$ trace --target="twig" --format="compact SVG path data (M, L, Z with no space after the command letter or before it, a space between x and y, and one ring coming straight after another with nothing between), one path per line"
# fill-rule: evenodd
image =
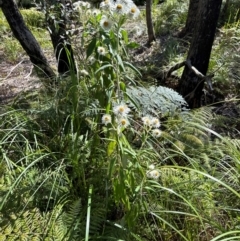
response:
M23 60L18 63L18 64L13 67L5 78L1 78L0 80L6 80L11 74L15 68L16 68L21 64L23 64L21 63L25 61Z
M176 70L186 65L186 61L184 61L182 62L177 64L169 69L165 75L164 73L164 79L168 78L169 76L170 78L171 73Z
M197 76L198 77L201 79L202 79L206 77L193 66L191 65L191 61L189 60L188 59L185 63L189 69L191 69Z
M194 97L195 92L201 83L205 81L206 80L208 84L210 89L211 89L211 91L213 90L211 80L214 76L214 74L212 74L205 76L200 72L193 66L192 67L191 62L192 61L188 60L187 59L186 64L190 70L191 69L194 72L197 77L201 79L201 80L194 89L194 90L190 92L190 93L183 97L186 99L186 98L190 99Z
M26 79L31 75L33 70L33 66L32 65L29 73L30 74L28 74L23 78Z
M200 84L201 83L206 80L207 83L211 91L213 90L211 80L214 76L214 74L213 73L209 75L205 76L200 72L193 66L192 65L190 60L189 59L187 60L177 64L169 69L165 75L164 73L164 79L170 77L171 73L176 70L185 66L186 66L192 71L193 71L196 76L202 80L197 84L197 86L193 91L194 93ZM186 96L186 97L192 94L192 92Z

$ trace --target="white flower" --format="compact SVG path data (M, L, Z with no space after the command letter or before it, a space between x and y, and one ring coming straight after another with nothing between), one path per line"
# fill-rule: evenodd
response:
M154 164L150 164L152 165L148 165L150 166L148 167L150 170L154 170L155 169L155 165Z
M130 7L129 11L128 12L128 16L133 19L135 19L140 15L140 11L136 5L134 4L133 3Z
M86 3L82 6L89 9L90 7L91 9L91 4L88 2L84 2Z
M79 10L82 8L87 9L91 7L91 4L88 2L78 1L74 3L73 4L73 10L76 10L74 11Z
M151 126L154 128L159 128L160 126L160 122L158 118L153 117L151 120Z
M90 8L91 6L92 5L88 2L78 1L80 2L80 6L84 8Z
M114 9L115 12L122 14L124 14L124 6L122 4L118 3L119 4L115 4Z
M101 1L99 8L100 6L100 9L108 10L111 9L114 4L115 3L111 0L106 0L102 2Z
M120 14L125 14L127 11L127 7L129 7L120 0L117 0L113 6L112 7L112 11L113 11Z
M114 114L118 116L127 116L130 111L130 110L126 104L121 104L116 106L113 108L113 110Z
M153 129L152 132L152 136L156 138L160 137L162 133L161 130L157 129Z
M127 127L129 124L129 122L127 118L123 117L122 117L118 119L117 118L117 122L120 127Z
M152 124L151 119L149 116L146 116L142 117L143 124L146 126L151 127Z
M153 179L158 179L160 176L160 172L159 171L155 169L155 170L148 171L147 173L147 177Z
M80 72L80 75L87 76L90 74L85 70L83 69L84 70L80 70L79 74Z
M104 47L99 46L97 49L97 51L99 54L100 55L105 55L106 53L106 51Z
M81 5L81 1L78 1L72 4L74 10L77 10Z
M108 18L104 16L104 18L103 16L100 22L100 25L105 31L109 31L111 28L113 24L113 22Z
M86 16L88 16L92 14L92 10L88 9L86 12Z
M152 136L156 138L160 137L162 134L162 132L158 129L153 129L152 132Z
M96 16L101 13L101 11L97 9L95 9L92 11L92 15Z
M89 59L90 64L94 64L95 60L95 59L92 55Z
M104 114L102 117L102 123L106 125L112 122L112 120L111 115L107 114Z

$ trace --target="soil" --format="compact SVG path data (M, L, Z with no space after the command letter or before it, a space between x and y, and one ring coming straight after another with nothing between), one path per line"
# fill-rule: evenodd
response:
M0 51L0 104L5 104L7 103L22 93L25 92L41 88L42 84L39 78L35 72L34 67L26 54L22 56L14 63L9 61L4 58L4 53ZM50 64L52 66L56 65L55 60L53 54L47 53Z

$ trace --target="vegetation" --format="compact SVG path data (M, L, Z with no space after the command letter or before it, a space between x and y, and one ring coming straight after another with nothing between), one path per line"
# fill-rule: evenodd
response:
M175 64L184 60L189 46L188 39L178 39L172 35L184 26L187 14L188 6L176 0L170 0L161 4L161 10L156 6L153 10L156 40L147 51L140 55L142 42L140 33L146 30L138 28L146 17L137 8L128 16L117 13L110 14L108 10L90 10L84 6L77 6L78 18L73 20L82 28L69 29L78 72L72 67L69 75L59 75L51 86L43 86L37 90L22 94L0 108L0 240L70 240L110 240L219 241L240 239L240 153L239 124L238 116L229 115L230 119L218 110L223 107L232 112L233 107L238 110L238 87L239 73L237 67L240 56L228 54L239 48L240 41L239 14L236 10L237 1L232 1L219 22L219 26L212 52L208 71L215 74L211 84L217 91L213 94L226 97L220 103L214 104L207 99L210 90L206 89L206 97L203 103L212 104L195 110L189 110L186 100L173 89L176 81L181 75L181 70L174 71L175 79L158 78ZM0 48L7 60L16 63L21 58L22 48L14 38L6 21L0 12ZM39 11L31 10L21 10L26 23L45 50L52 48L49 36L45 28L44 17ZM106 7L107 1L101 6Z

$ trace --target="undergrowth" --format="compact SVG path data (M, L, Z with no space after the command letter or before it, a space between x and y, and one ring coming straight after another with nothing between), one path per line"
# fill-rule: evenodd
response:
M131 63L131 52L140 45L130 38L126 30L130 16L132 21L137 21L138 16L122 15L104 10L95 14L88 12L89 18L84 15L81 44L77 55L79 62L77 75L73 71L67 76L59 76L51 92L39 91L39 95L29 93L27 98L31 100L27 108L22 105L20 98L0 109L0 240L141 240L145 241L154 240L176 241L174 240L200 241L239 240L240 181L240 143L239 139L232 139L217 132L217 124L220 118L211 107L204 107L193 111L189 110L183 98L173 90L165 87L157 87L143 82L141 72ZM172 18L173 24L169 30L176 29L178 20L183 25L186 16L185 3L178 8L178 1L166 1L157 16L163 15L166 20ZM235 22L236 34L230 40L223 36L213 52L209 71L213 71L221 65L222 58L218 58L228 48L224 41L231 41L233 46L237 45L238 26ZM168 48L166 65L181 58L185 53L179 53L177 49ZM29 22L33 30L46 31L41 29L42 23L35 20ZM1 16L1 31L10 34L8 27ZM164 29L164 24L160 18L158 27ZM228 25L224 25L222 31L227 34ZM215 81L221 82L218 70ZM7 50L7 42L0 47ZM136 5L130 5L137 11ZM233 59L228 63L235 63Z

